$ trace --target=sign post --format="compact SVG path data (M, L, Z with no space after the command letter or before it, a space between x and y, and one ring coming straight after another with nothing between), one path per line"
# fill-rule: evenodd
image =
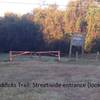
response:
M71 39L70 48L69 53L69 57L71 57L72 53L72 48L73 46L77 47L81 47L82 48L81 51L83 56L84 52L84 42L85 40L83 35L79 34L74 34Z

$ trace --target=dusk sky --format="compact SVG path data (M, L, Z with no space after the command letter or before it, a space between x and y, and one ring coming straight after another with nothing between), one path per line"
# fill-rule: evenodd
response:
M55 3L61 6L59 7L62 8L67 5L70 0L0 0L0 16L3 16L5 14L3 13L10 12L11 12L19 14L24 14L32 11L34 7L35 8L41 6L43 6L43 4L54 4Z

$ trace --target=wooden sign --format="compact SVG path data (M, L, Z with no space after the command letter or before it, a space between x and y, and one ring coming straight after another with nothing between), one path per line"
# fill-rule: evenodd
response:
M70 47L69 56L71 56L72 46L80 47L78 46L82 47L82 55L84 50L83 47L84 49L84 45L85 37L83 35L79 34L74 34L71 39Z
M74 46L82 46L84 43L84 37L81 35L74 35L71 40L71 45Z

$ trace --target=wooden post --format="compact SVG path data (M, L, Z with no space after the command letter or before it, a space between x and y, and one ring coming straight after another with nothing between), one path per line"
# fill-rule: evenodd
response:
M99 51L97 51L96 56L96 61L98 61L99 57L100 53L99 55Z
M12 51L9 51L9 61L10 61L14 60L12 58Z
M41 53L37 53L39 54L39 60L41 57Z
M60 61L60 51L58 51L58 61Z
M84 54L84 45L82 45L81 49L82 47L82 57Z
M75 60L78 60L78 52L76 50Z
M31 58L33 57L33 52L30 52Z
M82 56L84 56L84 51L85 39L85 35L83 35L83 40L84 38L82 48Z
M72 40L71 40L69 52L69 57L71 57L72 51Z

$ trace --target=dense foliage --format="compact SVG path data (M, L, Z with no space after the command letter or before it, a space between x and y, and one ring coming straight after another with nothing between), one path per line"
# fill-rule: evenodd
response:
M23 16L24 17L18 17L17 15L11 14L7 13L9 14L6 14L4 18L1 18L0 23L0 46L1 50L7 51L12 50L30 50L34 49L35 50L39 48L43 45L43 41L42 34L40 30L39 25L35 24L34 23Z
M94 2L96 0L80 0L73 2L69 3L68 7L64 10L60 10L57 5L51 5L46 8L35 8L31 14L26 14L22 16L19 16L15 14L11 13L6 13L5 16L0 18L0 49L1 51L18 50L60 50L63 52L69 53L68 52L69 48L70 38L74 33L82 34L86 37L85 41L85 45L84 47L86 51L90 51L91 49L95 47L95 49L94 51L98 50L100 51L100 26L100 5L96 5L98 4Z

